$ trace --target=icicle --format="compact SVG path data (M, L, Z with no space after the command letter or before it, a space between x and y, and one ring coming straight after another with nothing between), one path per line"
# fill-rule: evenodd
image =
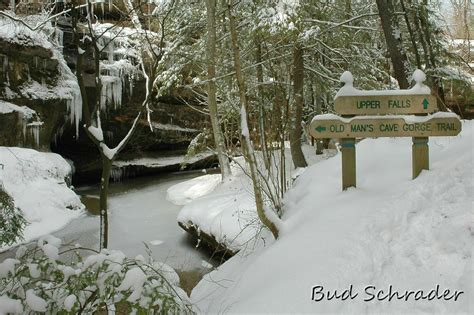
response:
M128 79L129 81L129 93L130 99L133 95L133 76L131 75L130 74Z
M109 13L110 12L112 11L112 0L108 0Z
M111 39L108 44L108 60L111 64L112 63L114 62L114 43Z
M103 75L102 78L102 83L101 98L100 107L103 112L106 109L107 105L114 105L114 110L120 107L122 103L122 82L120 77L114 76L108 76Z
M38 67L38 57L37 56L33 56L34 63L35 65L35 69L39 68Z
M8 62L8 56L6 55L2 55L3 61L2 70L3 72L7 72L8 71L8 67L9 63Z
M53 137L53 141L55 146L57 147L58 143L58 142L61 138L63 134L64 130L64 125L62 126L56 130L56 131Z
M100 109L101 111L105 111L107 103L107 83L103 81L102 82L101 96L100 105Z
M80 137L79 136L79 124L82 119L82 100L79 88L77 85L77 89L73 90L72 93L73 94L71 98L66 101L70 122L75 124L76 134L76 138Z
M26 135L27 119L21 112L20 117L22 119L20 119L22 127L23 141L26 142Z
M61 52L63 49L63 39L64 33L61 29L57 28L55 30L56 38L56 42L59 48L61 48Z
M113 168L111 169L111 173L110 175L114 182L120 182L122 180L123 176L123 172L121 168Z
M8 71L9 65L8 56L6 55L1 55L3 59L2 68L2 72L4 73L7 85L8 87L9 85L9 75Z
M79 124L82 119L82 100L81 95L79 91L77 91L74 96L73 100L74 100L73 104L74 116L76 131L76 138L80 137L79 136Z
M40 128L43 124L43 122L39 121L35 122L33 122L25 125L28 127L30 132L30 134L32 137L37 148L38 146L39 148L39 134Z

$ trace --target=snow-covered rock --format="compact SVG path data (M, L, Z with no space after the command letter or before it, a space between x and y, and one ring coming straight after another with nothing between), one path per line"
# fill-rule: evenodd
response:
M218 251L227 256L232 255L247 247L253 247L256 239L269 237L265 233L258 235L262 228L257 216L251 180L246 169L244 157L237 157L231 165L232 176L220 183L220 175L205 175L176 185L169 188L167 194L167 199L176 204L185 205L180 212L177 219L180 226L192 234L198 237L199 242L203 241L213 249ZM303 150L309 162L315 162L327 157L322 155L314 156L314 148L308 145L304 145ZM287 178L295 178L304 171L302 169L292 170L292 163L286 163ZM285 145L285 155L291 159L290 149Z
M78 196L68 187L67 182L71 175L71 166L60 156L56 154L39 152L35 150L12 147L0 147L0 183L5 191L14 199L15 206L20 208L29 224L25 227L24 234L25 242L57 230L63 227L71 220L81 215L84 208Z

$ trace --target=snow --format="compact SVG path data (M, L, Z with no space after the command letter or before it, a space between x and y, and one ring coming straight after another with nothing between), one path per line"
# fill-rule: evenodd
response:
M153 128L161 130L173 131L184 132L199 132L199 130L190 128L187 128L172 124L165 124L153 122L152 123Z
M340 96L371 96L394 95L421 95L430 94L431 92L430 88L422 83L426 80L426 76L421 70L417 69L414 73L412 77L416 83L413 87L409 89L395 90L359 90L353 87L353 76L349 71L345 71L341 76L340 81L346 84L336 93L336 98Z
M416 69L413 74L413 80L417 83L422 83L426 80L426 76L424 72L419 69Z
M33 118L36 114L36 111L35 111L30 108L26 106L18 106L14 104L7 102L3 100L0 100L0 112L1 114L5 114L15 112L21 113L25 119L29 119Z
M199 153L189 158L184 155L178 155L158 157L154 158L152 157L148 157L138 158L130 160L117 160L113 162L113 166L120 167L127 166L131 165L132 166L160 167L179 164L188 163L188 164L197 162L198 161L210 157L214 155L214 153L210 151Z
M55 261L55 260L59 259L59 252L58 248L53 246L50 244L45 244L42 248L43 251L46 257L47 257L51 260Z
M96 127L91 125L91 126L88 127L88 130L96 140L100 142L104 141L104 138L102 129L100 127Z
M202 267L209 269L215 268L214 267L214 266L207 262L208 261L202 260L201 263Z
M348 71L344 71L340 78L340 82L345 83L345 85L349 85L352 86L353 84L354 79L352 73Z
M160 240L153 240L149 242L150 244L151 245L156 246L160 245L164 243L164 241Z
M169 265L162 262L154 262L153 267L156 270L172 285L178 287L179 287L180 283L180 280L178 275L173 268L169 266Z
M246 109L244 105L242 105L240 110L241 126L241 133L244 138L248 139L249 137L249 132L247 120L247 116Z
M458 137L430 138L430 170L422 172L417 179L411 180L411 138L366 139L357 144L358 187L341 192L341 159L339 155L308 167L285 197L285 210L283 218L286 228L277 241L257 242L255 250L242 251L205 277L192 292L191 299L203 313L321 313L388 314L448 313L471 314L474 307L472 297L474 293L472 262L473 228L473 144L474 122L463 121L463 130ZM414 300L414 293L407 300L363 301L369 297L363 290L370 285L386 293L390 286L402 295L407 290L430 292L438 287L441 296L445 289L463 291L457 300ZM341 293L352 286L352 293L358 294L354 299L316 302L312 298L312 287L323 286L324 290ZM209 211L213 211L213 199L200 205ZM238 203L243 203L237 195Z
M39 278L41 274L41 273L40 269L39 269L37 264L28 264L29 272L31 277L34 278Z
M25 46L40 46L50 50L53 46L46 36L46 34L40 31L33 31L24 26L23 25L3 16L0 16L0 37L4 40L9 42L13 44L17 44ZM40 18L40 15L35 16L22 17L25 23L34 24L27 19L36 19ZM14 12L8 12L8 14L14 16Z
M245 164L243 157L237 157L231 164L232 176L205 194L199 194L202 196L194 196L194 200L186 199L187 203L181 210L176 220L185 226L197 228L198 233L203 232L215 238L217 242L223 244L229 249L235 252L255 245L254 236L260 231L261 227L258 221L250 178L248 174L248 168ZM304 144L303 151L308 161L318 161L325 158L325 155L314 156L314 148ZM217 178L206 175L199 177L198 183L204 187L213 187ZM196 181L180 183L170 190L177 192L186 193L183 188L196 184ZM292 164L287 162L287 178L291 178L302 172L299 170L295 173L290 169ZM289 143L284 155L290 156ZM272 216L275 222L279 222L276 216Z
M0 279L8 277L8 276L11 272L12 275L14 273L15 265L19 263L20 263L20 261L16 259L8 258L1 263L0 264Z
M228 248L234 251L238 251L248 243L256 233L259 227L255 222L256 218L255 207L255 203L249 188L249 179L239 167L236 163L231 163L232 176L232 180L228 181L224 181L221 185L217 185L212 191L207 194L193 200L189 199L185 200L189 203L184 206L178 215L177 221L187 226L194 224L202 231L209 235L214 236L218 242L224 243ZM204 181L209 180L208 187L214 186L217 178L210 175L198 177L200 183L205 186ZM182 191L181 188L187 185L193 185L193 183L183 182L185 183L178 184L176 190L171 187L172 191ZM244 164L242 157L239 162ZM220 182L221 174L218 178Z
M359 116L348 118L344 118L334 114L326 114L318 115L313 117L312 121L338 120L345 123L349 123L353 121L367 120L382 119L403 119L407 123L423 123L428 121L434 118L456 118L460 119L458 115L452 112L435 112L437 113L429 114L424 116L408 115L382 115L384 116L376 115L369 115Z
M35 294L34 290L30 289L26 291L26 302L29 307L32 311L39 312L46 312L47 306L47 302L43 299Z
M104 142L100 142L100 147L102 151L102 152L109 160L113 160L116 154L117 154L117 150L118 146L116 148L112 148L112 149L107 146Z
M74 295L68 295L64 301L64 307L66 311L71 311L75 304L77 300L77 297Z
M117 289L119 291L126 291L131 290L132 292L126 300L130 302L135 302L140 298L143 288L143 286L147 278L144 272L138 267L134 267L126 272L124 279L120 285Z
M13 314L19 314L23 313L23 307L20 300L18 300L12 299L5 295L1 295L0 298L0 315Z
M0 147L0 164L5 165L0 171L0 182L5 190L14 200L15 204L23 213L29 224L24 228L24 241L27 242L61 228L73 219L83 214L84 207L79 198L66 184L66 179L70 177L71 167L67 161L57 154L39 152L35 150L12 147ZM8 248L0 248L4 250Z
M195 199L208 194L214 190L221 181L222 176L219 174L214 174L212 175L206 175L198 177L170 187L167 191L167 200L177 205L184 205L189 203Z

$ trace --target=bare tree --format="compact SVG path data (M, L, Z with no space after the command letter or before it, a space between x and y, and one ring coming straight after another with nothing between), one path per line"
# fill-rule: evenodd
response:
M231 171L228 157L226 155L226 151L224 139L222 132L218 113L216 91L217 91L215 79L216 75L216 68L215 64L216 60L216 19L215 15L216 5L216 0L206 0L207 18L207 39L206 43L207 49L207 71L208 77L207 92L207 96L209 111L213 132L215 144L220 166L222 177L224 179L231 175Z
M244 79L242 73L240 51L238 42L235 18L232 7L233 7L232 0L228 4L227 9L229 21L230 37L231 38L234 61L235 74L238 86L241 109L241 129L242 147L245 159L249 166L251 179L253 184L253 188L256 206L258 216L263 225L267 227L271 232L276 240L279 236L281 221L271 209L268 209L264 203L259 176L257 168L257 161L250 138L250 133L248 127L247 118L248 100L246 96L246 89Z
M293 51L293 79L294 99L292 109L292 113L290 118L292 122L290 130L290 146L293 162L295 167L306 167L307 165L301 146L302 130L302 120L303 104L304 102L303 97L304 75L304 51L301 45L296 44Z

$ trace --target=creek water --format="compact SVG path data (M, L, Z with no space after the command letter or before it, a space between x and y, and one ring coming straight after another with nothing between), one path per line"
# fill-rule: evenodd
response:
M146 258L149 253L145 245L146 243L154 259L164 262L174 268L179 275L183 289L189 293L203 275L219 264L218 260L213 260L207 252L196 247L196 241L187 233L180 228L177 223L177 216L182 206L174 205L165 198L168 187L203 174L199 172L181 172L149 177L132 178L122 182L110 183L108 203L109 209L109 244L108 249L119 249L129 257L135 257L141 255ZM62 239L63 244L79 244L83 247L99 249L99 218L98 214L99 202L99 189L97 185L76 188L76 193L79 194L88 211L82 216L70 222L66 227L52 234ZM0 256L11 256L13 252L9 251Z

